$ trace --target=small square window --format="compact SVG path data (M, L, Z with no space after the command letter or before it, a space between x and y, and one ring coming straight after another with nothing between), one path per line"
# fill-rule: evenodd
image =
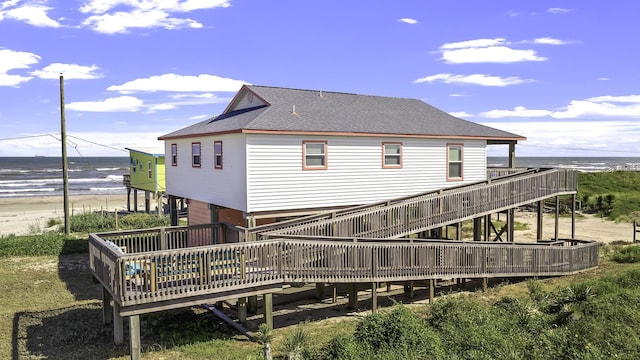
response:
M327 169L327 141L303 141L303 170L322 170Z
M402 143L382 143L383 149L383 168L402 168Z
M195 142L197 143L192 143L192 166L195 167L200 167L201 165L201 143L199 142Z

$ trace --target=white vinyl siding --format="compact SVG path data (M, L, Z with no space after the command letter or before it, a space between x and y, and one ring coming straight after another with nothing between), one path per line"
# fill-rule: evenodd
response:
M482 140L454 141L464 145L464 181L453 183L447 182L447 144L452 140L438 139L352 137L324 137L248 134L247 139L247 212L253 212L342 206L371 203L486 179L486 142ZM303 154L302 141L327 141L328 167L325 171L304 171L300 165ZM397 143L402 142L402 168L390 171L381 167L381 142Z
M246 212L246 175L244 134L229 134L212 137L202 137L167 140L165 151L170 152L170 143L177 144L178 150L177 155L178 159L177 166L166 167L166 174L167 194L186 198L240 210ZM198 168L191 167L191 153L190 149L193 142L201 142L201 154L211 154L202 158L202 166ZM214 157L214 141L224 141L224 169L215 169ZM187 151L179 151L183 148Z

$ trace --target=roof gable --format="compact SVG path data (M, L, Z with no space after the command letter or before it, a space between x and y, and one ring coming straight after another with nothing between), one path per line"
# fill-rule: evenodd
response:
M241 132L326 133L345 134L407 136L493 139L514 140L524 140L524 137L458 118L416 99L397 98L344 93L244 85L221 115L163 136L159 139L195 136L218 133ZM249 96L254 97L250 103Z

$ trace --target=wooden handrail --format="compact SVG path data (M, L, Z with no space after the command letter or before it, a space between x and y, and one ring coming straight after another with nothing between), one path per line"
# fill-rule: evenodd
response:
M260 240L260 234L275 232L280 229L293 226L302 225L320 220L328 219L333 217L342 216L369 210L416 199L416 198L432 196L444 193L439 189L426 192L368 204L354 206L330 212L326 212L288 220L253 227L248 230L249 241ZM481 181L468 184L451 187L444 190L446 192L454 191L458 189L463 189L486 184L492 181L503 181L512 177L535 173L541 171L547 171L552 169L526 168L520 168L516 169L508 168L496 168L487 168L488 176L488 180ZM489 176L493 172L497 172L497 176Z
M311 239L301 240L280 239L267 241L237 243L138 253L117 253L96 234L90 236L91 269L96 277L122 307L133 307L143 304L159 303L207 295L224 294L234 291L250 292L252 288L269 285L278 286L288 282L321 282L342 283L416 280L449 277L517 277L562 275L598 266L598 244L594 242L583 243L570 246L551 246L547 244L513 244L478 242L436 242L430 241L398 242L355 242Z
M558 169L548 170L529 170L476 183L334 212L268 226L249 229L224 223L90 234L89 239L91 269L94 275L128 314L167 307L169 302L176 304L193 303L207 299L251 294L257 291L271 291L287 282L370 282L433 279L447 277L488 277L561 275L594 267L598 265L598 244L574 239L532 244L475 242L429 241L422 239L396 239L403 235L480 216L552 196L576 192L577 183L575 172ZM235 243L221 244L227 235L233 237ZM254 237L263 241L242 241Z
M562 169L552 169L540 171L531 171L510 175L494 180L428 193L382 204L375 204L369 207L332 216L316 217L312 219L304 218L299 223L291 222L277 226L272 226L270 232L255 228L248 231L261 232L260 238L271 238L286 234L315 236L394 238L452 224L482 216L558 195L575 193L577 189L577 177L574 171Z

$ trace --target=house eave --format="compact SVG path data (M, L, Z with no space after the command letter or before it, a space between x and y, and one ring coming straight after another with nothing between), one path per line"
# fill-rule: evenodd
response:
M427 134L399 134L377 133L341 132L315 131L268 130L248 129L238 129L229 131L215 132L209 132L169 136L160 136L157 140L167 140L189 138L201 137L239 133L248 134L281 135L321 136L339 136L362 137L376 137L409 138L440 139L463 139L486 140L489 145L496 144L508 144L513 142L524 141L527 137L498 137L486 136L464 135L449 135Z

